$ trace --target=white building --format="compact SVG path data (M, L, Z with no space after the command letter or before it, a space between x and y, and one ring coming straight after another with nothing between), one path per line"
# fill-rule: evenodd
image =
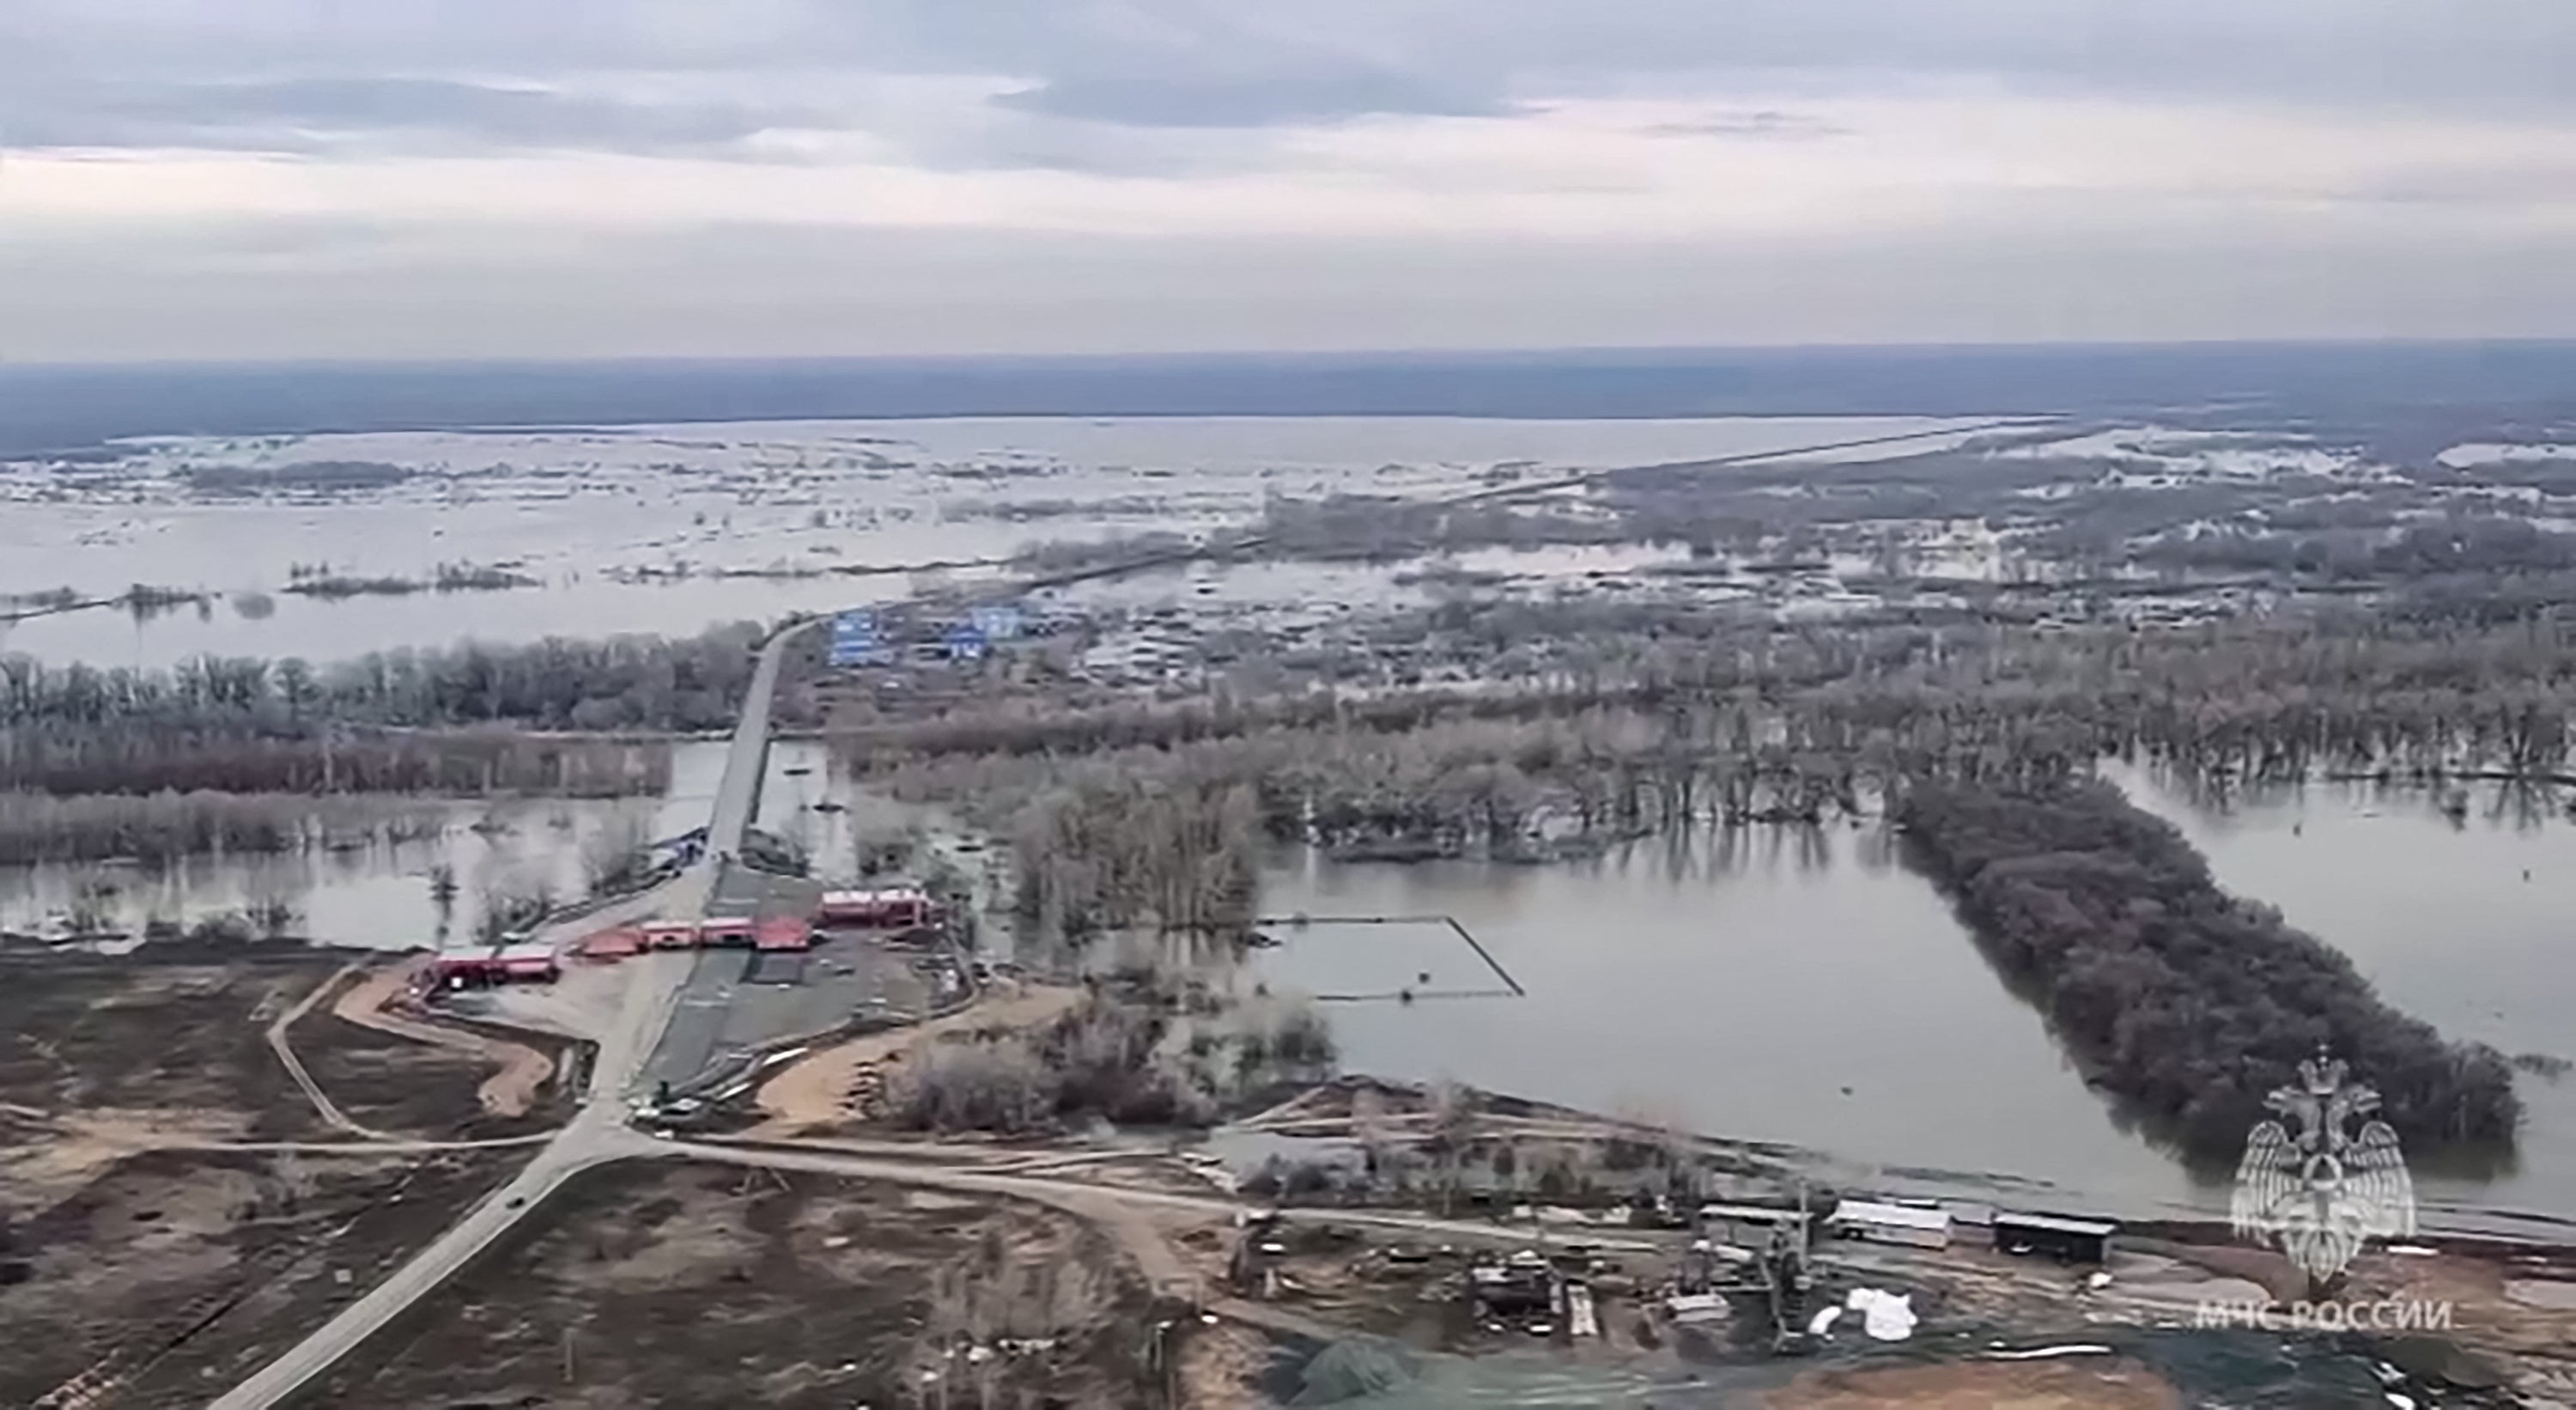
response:
M1948 1210L1860 1200L1841 1200L1826 1222L1829 1234L1842 1238L1926 1248L1943 1248L1949 1244L1953 1220Z

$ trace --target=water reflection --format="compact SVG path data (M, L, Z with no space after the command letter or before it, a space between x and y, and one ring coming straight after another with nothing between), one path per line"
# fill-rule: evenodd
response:
M1711 1134L1793 1143L1901 1173L1986 1172L2148 1201L2189 1199L2191 1187L2171 1163L2126 1134L2068 1066L2038 1016L2005 990L1933 888L1900 866L1884 829L1756 827L1648 839L1582 863L1534 868L1483 863L1333 864L1308 851L1285 857L1264 874L1263 907L1273 915L1455 915L1528 990L1525 999L1328 1005L1346 1067L1402 1080L1455 1079L1532 1098L1683 1123ZM1321 920L1242 960L1246 982L1320 995L1468 987L1480 978L1478 958L1441 926L1342 926Z
M295 918L287 933L332 945L395 950L467 941L476 934L491 899L540 891L568 900L584 894L590 857L605 841L640 835L658 805L649 800L513 800L490 805L434 801L401 802L388 805L430 816L430 835L392 842L381 839L272 855L189 857L166 866L49 864L0 868L0 928L33 933L76 912L90 913L129 935L282 905ZM435 878L443 868L454 880L452 896L442 905Z
M2207 857L2219 882L2231 892L2278 907L2289 921L2347 954L2392 1006L2435 1025L2448 1039L2486 1042L2509 1055L2576 1057L2567 1015L2576 1011L2576 963L2565 917L2576 911L2576 826L2567 821L2564 790L2489 782L2443 788L2357 780L2212 791L2123 764L2108 772L2142 806L2176 824ZM2526 1115L2513 1166L2415 1156L2420 1198L2429 1206L2576 1214L2576 1082L2527 1071L2516 1078Z

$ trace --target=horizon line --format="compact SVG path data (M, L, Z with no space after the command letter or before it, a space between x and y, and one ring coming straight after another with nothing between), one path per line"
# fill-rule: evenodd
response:
M1411 361L1704 356L1829 355L2038 351L2142 351L2576 348L2576 332L2564 335L2321 337L2286 336L2143 339L2091 338L2019 340L1898 340L1871 342L1815 342L1333 347L1305 349L1208 348L1141 351L782 353L494 354L319 354L241 358L22 359L0 354L0 376L23 372L349 368L353 369L521 366L703 366L781 364L912 365L1131 364L1212 361L1244 363L1366 360Z

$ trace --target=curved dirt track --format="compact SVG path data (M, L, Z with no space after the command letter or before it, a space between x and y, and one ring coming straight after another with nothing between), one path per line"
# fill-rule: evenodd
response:
M459 1029L419 1021L384 1012L385 1006L402 993L427 966L428 957L420 956L371 975L349 988L333 1005L334 1016L363 1027L415 1041L467 1053L494 1064L499 1068L478 1087L477 1097L486 1111L501 1117L524 1117L554 1072L554 1060L534 1047Z
M756 1103L767 1119L743 1136L747 1139L774 1140L819 1127L839 1125L850 1119L846 1101L862 1068L893 1059L916 1044L962 1030L1035 1028L1068 1012L1082 999L1082 992L1072 987L1030 984L1009 993L988 997L947 1016L867 1035L810 1053L787 1066L758 1089Z

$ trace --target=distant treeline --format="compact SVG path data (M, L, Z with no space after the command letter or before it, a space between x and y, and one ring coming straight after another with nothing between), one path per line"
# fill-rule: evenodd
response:
M343 724L424 727L501 722L553 729L706 729L729 727L750 678L763 627L743 622L688 638L623 636L587 641L550 638L520 646L467 642L451 648L376 652L320 668L300 658L196 656L165 670L48 664L24 655L0 656L0 727L137 723L162 728L245 727L293 732L326 720Z
M327 600L364 596L400 596L426 592L488 591L541 586L540 580L508 567L465 563L442 563L428 581L397 576L369 576L335 573L327 570L297 571L283 592Z
M139 723L114 726L0 729L0 787L63 795L103 793L430 793L469 796L524 793L584 797L646 795L665 791L669 776L669 748L660 742L532 735L510 727L430 731L319 731L289 736L266 736L242 730L159 730Z
M683 639L634 636L587 642L551 639L520 646L461 645L452 649L381 652L319 669L300 659L197 657L164 671L46 664L26 656L0 656L0 786L51 791L559 791L623 794L651 784L642 751L619 743L530 739L525 731L664 732L729 728L747 689L762 628L746 623ZM794 686L782 692L781 719L796 720L804 707Z
M833 731L867 753L1068 753L1227 737L1282 725L1396 729L1461 718L1561 718L1603 706L1639 710L1672 719L1682 752L1706 752L1709 725L1789 750L1847 758L1864 777L1895 778L1929 769L2082 771L2100 754L2148 754L2196 777L2288 781L2331 770L2428 777L2480 773L2548 783L2565 775L2576 712L2576 620L2545 618L2479 627L2330 610L2143 632L2114 627L2056 630L1991 623L1780 625L1691 604L1594 600L1450 603L1377 627L1369 644L1296 645L1237 665L1265 688L1172 705L1111 698L1070 708L1059 692L943 707L936 717L884 719L845 703ZM1389 650L1478 682L1474 687L1388 690L1377 684Z
M346 798L320 799L303 795L198 793L67 797L0 791L0 865L130 858L150 864L215 852L271 854L435 836L444 820L427 805L411 808Z
M414 472L406 467L381 462L326 460L260 467L206 465L187 468L184 475L190 490L209 495L251 495L275 491L336 493L388 488L413 478Z
M2117 1096L2156 1131L2202 1157L2228 1158L2240 1149L2270 1090L2296 1079L2297 1063L2327 1046L2383 1095L2386 1117L2404 1140L2421 1146L2511 1141L2521 1113L2507 1058L2484 1045L2446 1043L2430 1026L2387 1007L2344 955L2285 923L2275 910L2229 896L2181 834L2097 780L1993 786L1934 783L1908 790L1897 811L1913 861L1951 894L1997 964L2029 992L2094 1083Z

